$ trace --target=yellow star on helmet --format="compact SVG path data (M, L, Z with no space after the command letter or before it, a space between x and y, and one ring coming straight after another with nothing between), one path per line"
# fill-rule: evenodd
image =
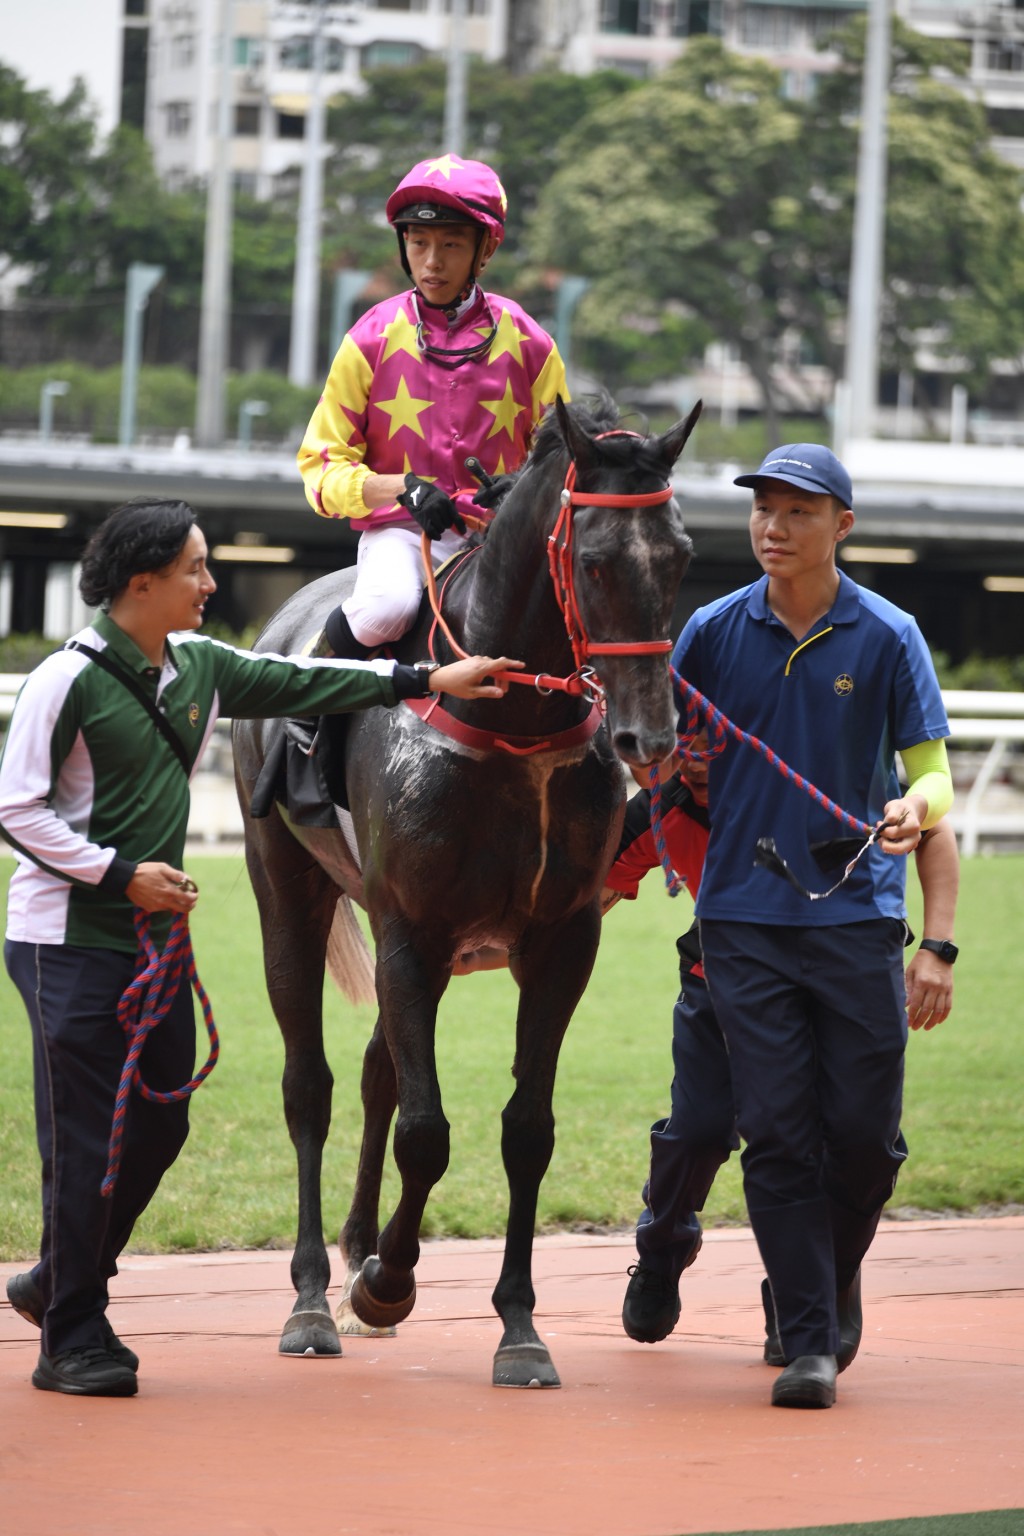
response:
M400 381L394 398L376 402L378 408L390 417L388 432L389 441L402 427L407 427L420 437L426 437L418 417L434 405L434 401L412 397L403 375Z
M418 363L422 364L422 357L416 342L416 327L403 310L399 310L392 320L384 327L380 334L387 339L385 348L379 360L381 364L396 352L405 352L412 356Z
M453 169L464 169L463 163L456 158L449 154L425 162L425 174L429 176L435 174L442 175L449 180Z
M502 431L513 437L516 417L527 408L516 401L512 391L511 382L506 382L504 395L501 400L480 401L481 407L491 412L495 418L494 424L487 436L492 437Z
M521 342L528 339L528 334L517 328L508 310L503 308L488 356L488 363L492 363L505 354L510 355L516 363L522 364Z

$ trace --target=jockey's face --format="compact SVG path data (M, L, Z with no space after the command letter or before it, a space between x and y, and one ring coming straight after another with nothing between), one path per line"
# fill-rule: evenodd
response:
M480 228L471 224L434 226L411 224L404 231L406 254L411 274L417 289L429 303L443 307L454 303L468 286L472 277L480 275L494 248L493 236L485 238L480 254L480 260L476 261Z

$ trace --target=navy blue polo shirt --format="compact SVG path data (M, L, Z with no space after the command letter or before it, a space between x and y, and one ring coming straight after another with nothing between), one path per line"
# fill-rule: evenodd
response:
M799 644L767 606L768 577L698 610L688 622L673 652L673 666L735 724L765 742L786 763L856 818L870 825L881 819L885 802L899 796L895 751L950 734L929 651L913 617L839 573L838 596L830 611ZM825 891L842 871L825 876L810 852L811 844L853 834L756 750L728 735L726 751L709 766L710 837L697 906L697 916L719 920L807 926L831 926L875 918L904 916L905 859L870 848L845 886L826 901L810 902L775 874L753 864L756 839L771 835L793 872L810 890Z

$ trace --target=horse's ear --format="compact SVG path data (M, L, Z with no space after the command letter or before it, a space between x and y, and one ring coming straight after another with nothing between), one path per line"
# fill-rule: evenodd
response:
M658 449L667 469L670 470L680 455L702 411L702 400L698 400L688 416L664 433L659 440Z
M591 439L580 427L561 396L557 395L555 401L555 409L561 434L571 458L576 463L577 473L592 463L596 458Z

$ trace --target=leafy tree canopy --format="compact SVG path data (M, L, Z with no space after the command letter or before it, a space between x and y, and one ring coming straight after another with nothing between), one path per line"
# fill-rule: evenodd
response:
M770 415L785 388L775 364L794 337L837 372L842 367L856 175L865 24L858 19L833 44L840 62L807 104L784 99L780 74L766 62L732 55L714 38L694 39L676 65L643 86L598 108L561 146L560 166L539 199L529 237L533 258L589 278L577 325L581 356L612 384L648 363L652 379L664 365L683 373L702 337L715 336L735 346L758 382ZM993 154L983 111L953 83L965 66L961 49L919 36L897 23L894 33L882 355L894 367L911 359L924 331L965 376L982 378L993 359L1021 351L1021 262L1024 249L1019 177ZM651 348L647 336L664 317L690 316L691 325L674 330L681 347L672 366L664 346ZM636 335L633 362L626 362L628 334Z
M443 151L446 72L444 62L432 58L409 67L383 67L366 73L367 94L337 97L329 115L329 134L336 147L329 166L325 200L325 244L331 266L370 269L385 268L395 283L399 282L395 236L383 217L387 197L415 162ZM497 287L521 293L522 281L517 275L523 259L524 233L536 204L560 160L566 138L599 104L631 95L637 84L617 71L606 71L580 77L551 71L516 77L499 66L472 59L468 67L464 154L491 164L502 179L509 201L506 238L489 271Z

